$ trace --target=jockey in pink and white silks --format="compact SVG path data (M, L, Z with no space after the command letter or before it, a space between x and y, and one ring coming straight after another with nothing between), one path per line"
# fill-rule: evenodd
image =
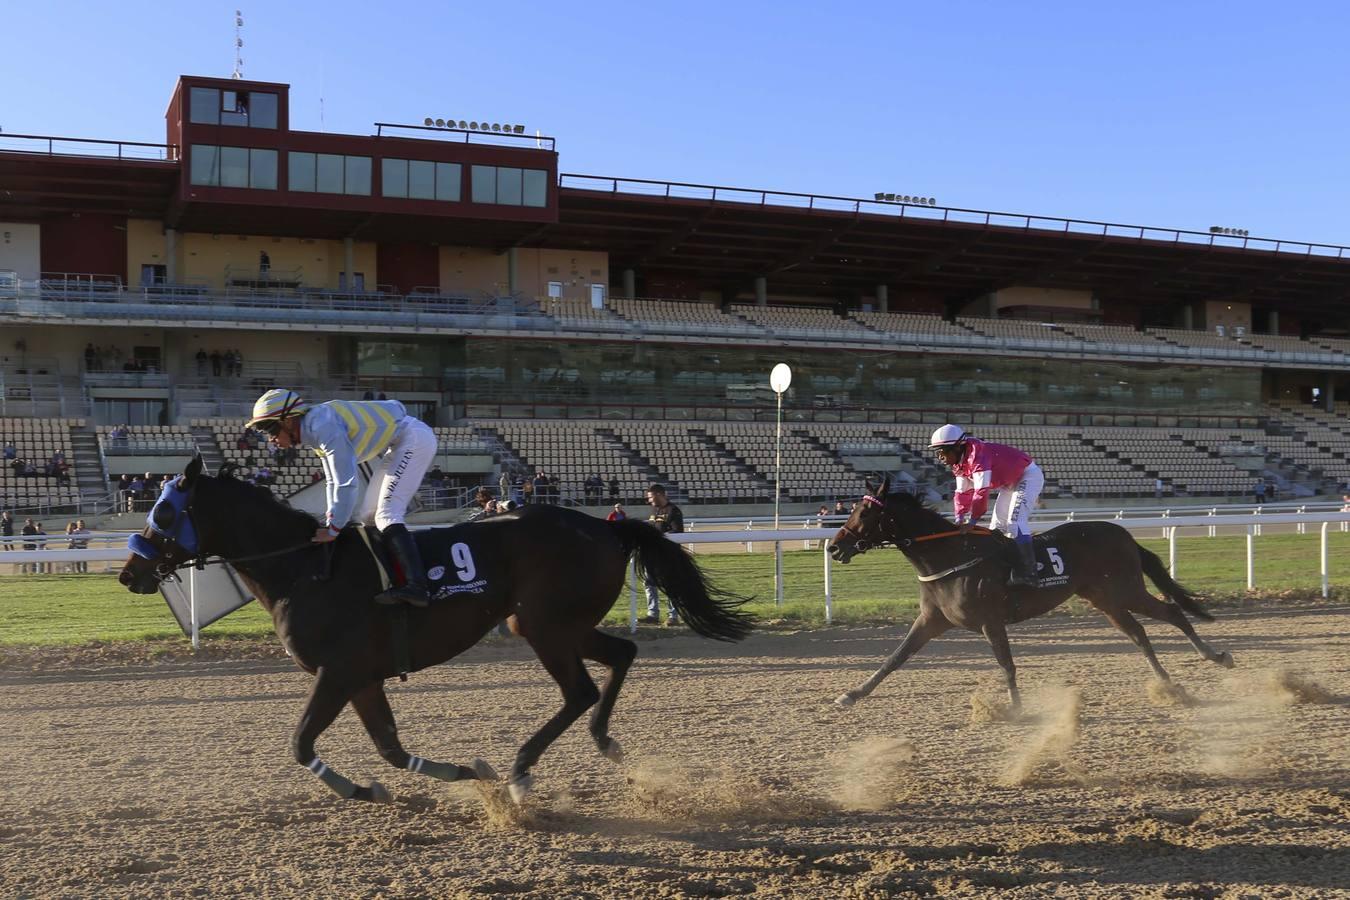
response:
M964 532L986 512L990 490L1000 490L994 504L990 526L992 530L1002 531L1014 540L1018 552L1015 565L1008 579L1009 586L1034 587L1038 584L1031 531L1028 522L1029 513L1034 508L1044 484L1044 478L1040 468L1027 454L1011 446L979 440L967 434L958 426L947 424L937 429L931 437L930 446L943 464L949 466L956 477L956 489L954 495L954 518Z

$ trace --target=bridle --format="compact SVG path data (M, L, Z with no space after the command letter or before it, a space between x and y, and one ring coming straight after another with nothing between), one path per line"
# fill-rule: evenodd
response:
M988 535L994 533L989 529L974 525L965 532L956 529L908 538L902 538L891 541L897 546L903 549L919 543L967 534ZM853 538L855 551L861 555L884 541L873 542L846 523L839 529ZM879 507L884 518L889 521L890 529L893 533L898 530L898 524L893 514L888 510L884 501L871 494L865 494L860 502Z

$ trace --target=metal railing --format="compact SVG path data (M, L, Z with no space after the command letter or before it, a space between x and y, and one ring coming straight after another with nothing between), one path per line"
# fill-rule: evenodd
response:
M178 145L20 134L0 134L0 153L24 153L51 156L79 156L149 162L175 162L180 158Z

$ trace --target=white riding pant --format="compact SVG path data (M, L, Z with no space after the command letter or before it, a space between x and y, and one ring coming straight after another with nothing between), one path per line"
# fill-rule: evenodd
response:
M1043 472L1034 461L1027 466L1018 482L1008 487L1001 489L993 505L990 529L1003 532L1014 539L1020 534L1031 534L1028 519L1030 512L1034 509L1044 485Z
M382 531L394 524L403 524L409 507L426 473L433 464L437 449L437 439L433 430L421 420L409 415L399 421L393 442L386 451L370 463L372 472L363 501L359 518L365 524L373 523Z

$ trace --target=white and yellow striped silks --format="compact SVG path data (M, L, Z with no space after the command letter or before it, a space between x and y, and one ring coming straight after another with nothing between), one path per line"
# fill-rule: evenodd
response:
M386 401L354 401L334 400L324 404L335 412L344 425L358 462L368 462L383 453L393 441L398 423L406 414L398 402Z

